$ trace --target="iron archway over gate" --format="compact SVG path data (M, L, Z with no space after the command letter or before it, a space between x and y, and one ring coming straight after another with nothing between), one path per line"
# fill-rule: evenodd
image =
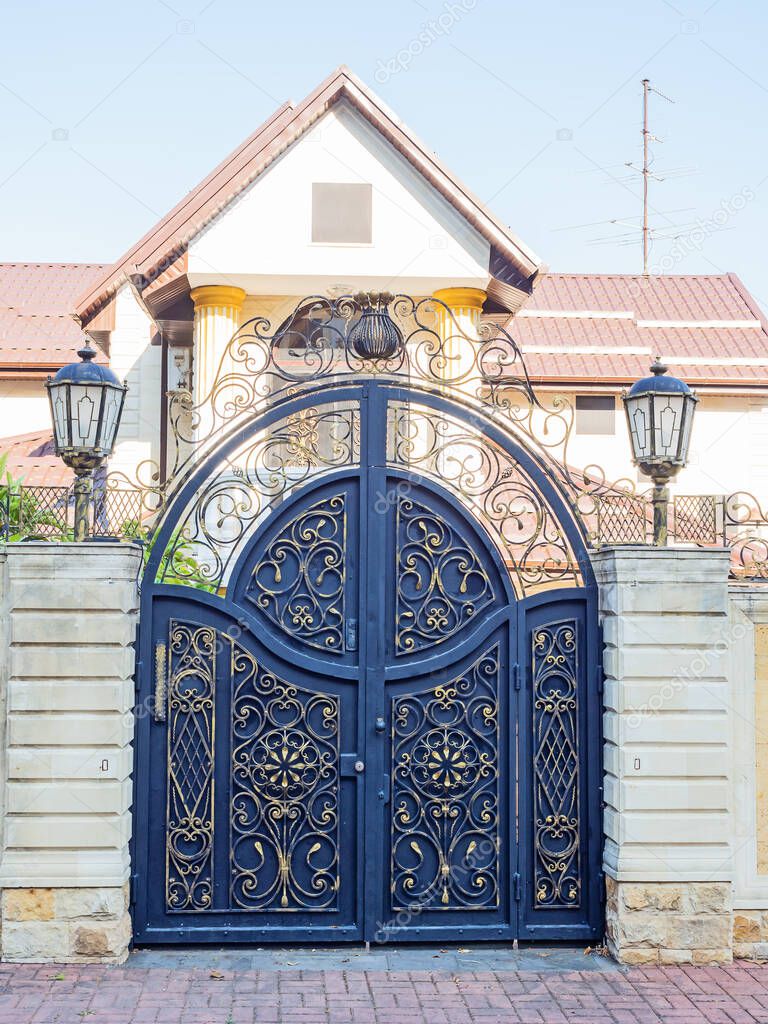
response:
M180 473L152 542L142 591L139 702L154 712L137 721L134 861L135 939L138 943L368 940L593 939L601 935L601 757L596 590L581 528L547 459L463 391L379 372L306 382L268 399L257 413L237 418Z

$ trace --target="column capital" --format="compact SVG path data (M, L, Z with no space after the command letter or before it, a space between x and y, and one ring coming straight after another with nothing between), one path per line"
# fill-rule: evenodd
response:
M240 287L229 285L212 284L199 286L192 289L190 293L196 311L207 307L224 306L241 309L247 293Z
M487 297L487 292L482 289L471 287L451 287L436 290L433 294L433 298L437 299L452 309L467 309L480 311Z

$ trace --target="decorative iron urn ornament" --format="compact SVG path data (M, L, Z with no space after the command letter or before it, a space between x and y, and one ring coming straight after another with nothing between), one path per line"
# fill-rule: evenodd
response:
M403 342L402 333L390 315L388 307L394 296L387 292L376 292L364 293L354 294L354 301L360 306L362 311L360 317L351 329L349 335L349 343L354 353L361 358L368 360L387 360L396 355Z
M673 376L667 376L668 370L658 356L650 368L653 375L636 382L623 396L634 463L654 481L654 543L664 545L667 541L667 506L669 499L667 484L687 462L693 418L698 398L685 382Z
M78 352L81 362L65 365L46 383L51 409L56 454L75 472L75 540L85 540L89 531L89 514L93 472L112 452L121 416L127 388L107 366L93 363L96 353L87 342Z

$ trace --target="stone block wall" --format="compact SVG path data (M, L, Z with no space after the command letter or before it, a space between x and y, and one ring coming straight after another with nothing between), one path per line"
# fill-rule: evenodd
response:
M698 964L729 963L732 959L732 883L680 882L655 882L647 883L619 882L609 876L606 880L606 935L609 947L617 958L624 964Z
M31 961L82 962L120 962L126 958L131 936L131 922L129 910L129 887L127 882L121 887L95 888L10 888L3 891L1 896L3 960L16 962Z
M0 686L0 728L6 747L2 785L3 828L0 838L0 956L9 961L79 960L118 961L126 957L131 931L128 897L134 683L134 643L138 609L137 579L142 561L139 547L115 543L58 544L32 543L7 545L0 557L0 630L8 644Z
M627 547L604 549L594 556L604 634L604 795L605 871L607 888L606 933L609 950L622 963L723 963L732 957L731 728L728 551Z
M735 582L729 587L733 633L736 638L731 681L731 698L734 710L733 722L734 824L732 829L735 852L733 940L734 956L758 960L768 960L768 584L757 582Z

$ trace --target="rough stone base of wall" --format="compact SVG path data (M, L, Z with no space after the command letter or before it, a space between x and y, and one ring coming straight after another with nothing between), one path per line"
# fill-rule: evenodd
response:
M733 921L733 951L734 957L762 961L768 960L768 911L758 910L735 910Z
M733 930L732 889L730 883L628 883L606 878L606 937L610 954L622 964L707 964L730 963L733 958L732 934Z
M6 962L121 963L127 958L131 932L131 923L128 905L128 884L118 888L42 888L6 889L0 894L2 960Z

